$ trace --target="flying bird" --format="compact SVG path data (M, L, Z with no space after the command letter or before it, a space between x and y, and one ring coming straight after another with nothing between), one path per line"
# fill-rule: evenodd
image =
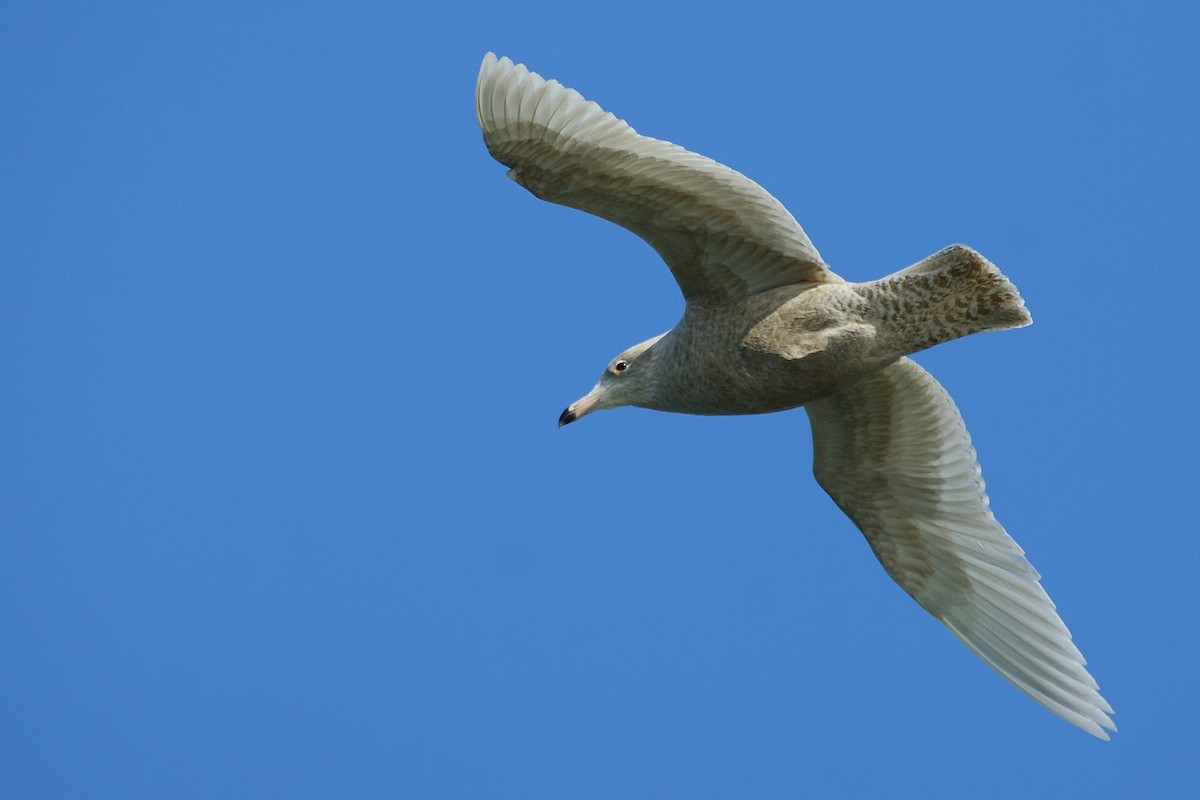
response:
M687 304L675 328L625 350L608 363L593 389L562 412L560 427L601 409L628 406L695 414L753 414L805 407L812 426L815 479L862 532L889 576L975 653L1037 702L1096 737L1108 740L1112 712L1028 559L992 514L971 440L953 400L937 381L907 355L971 333L1023 327L1033 321L1015 287L986 258L967 246L953 245L885 278L859 283L847 282L831 271L792 214L761 186L729 167L665 141L649 138L573 90L489 52L483 60L476 87L476 110L486 146L514 180L541 199L597 214L637 234L658 252L675 277Z

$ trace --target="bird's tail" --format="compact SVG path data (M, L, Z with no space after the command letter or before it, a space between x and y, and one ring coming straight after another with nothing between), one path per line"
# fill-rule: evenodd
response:
M860 286L879 315L883 329L906 340L903 350L909 353L974 333L1022 327L1031 324L1032 318L1015 286L989 261L976 251L963 245L952 245L886 278Z

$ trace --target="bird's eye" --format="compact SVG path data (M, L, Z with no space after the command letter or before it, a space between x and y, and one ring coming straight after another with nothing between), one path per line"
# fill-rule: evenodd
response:
M628 368L629 362L623 360L619 360L614 363L612 368L614 372L618 373L622 372Z

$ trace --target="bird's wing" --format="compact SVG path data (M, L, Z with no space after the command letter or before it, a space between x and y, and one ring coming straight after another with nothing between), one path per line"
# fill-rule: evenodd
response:
M590 212L623 226L646 240L669 265L687 301L711 304L795 283L841 281L825 265L800 225L782 204L756 183L720 163L667 142L639 135L632 127L574 91L490 53L483 60L476 87L477 114L489 152L510 169L509 176L542 199Z
M948 394L933 377L909 359L903 359L835 396L806 405L813 430L815 475L820 484L858 527L891 577L978 655L1026 693L1063 718L1102 739L1109 739L1104 729L1114 730L1111 707L1103 698L1031 563L991 513L975 452L959 412Z

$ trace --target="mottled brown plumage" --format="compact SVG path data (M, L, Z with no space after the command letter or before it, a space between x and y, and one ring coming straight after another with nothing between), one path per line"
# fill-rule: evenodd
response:
M969 436L953 401L936 381L906 355L975 332L1022 327L1031 321L1017 290L991 263L969 247L954 245L882 280L848 283L829 270L799 224L776 199L751 180L724 165L666 142L645 137L575 92L488 53L479 72L475 103L486 146L513 179L543 199L597 214L639 234L670 267L687 301L683 318L674 329L630 348L611 361L593 390L562 413L561 425L599 409L628 405L695 414L757 414L805 405L813 428L815 474L820 484L862 531L885 569L908 593L994 668L1041 704L1092 734L1106 739L1112 713L1023 552L992 516Z

